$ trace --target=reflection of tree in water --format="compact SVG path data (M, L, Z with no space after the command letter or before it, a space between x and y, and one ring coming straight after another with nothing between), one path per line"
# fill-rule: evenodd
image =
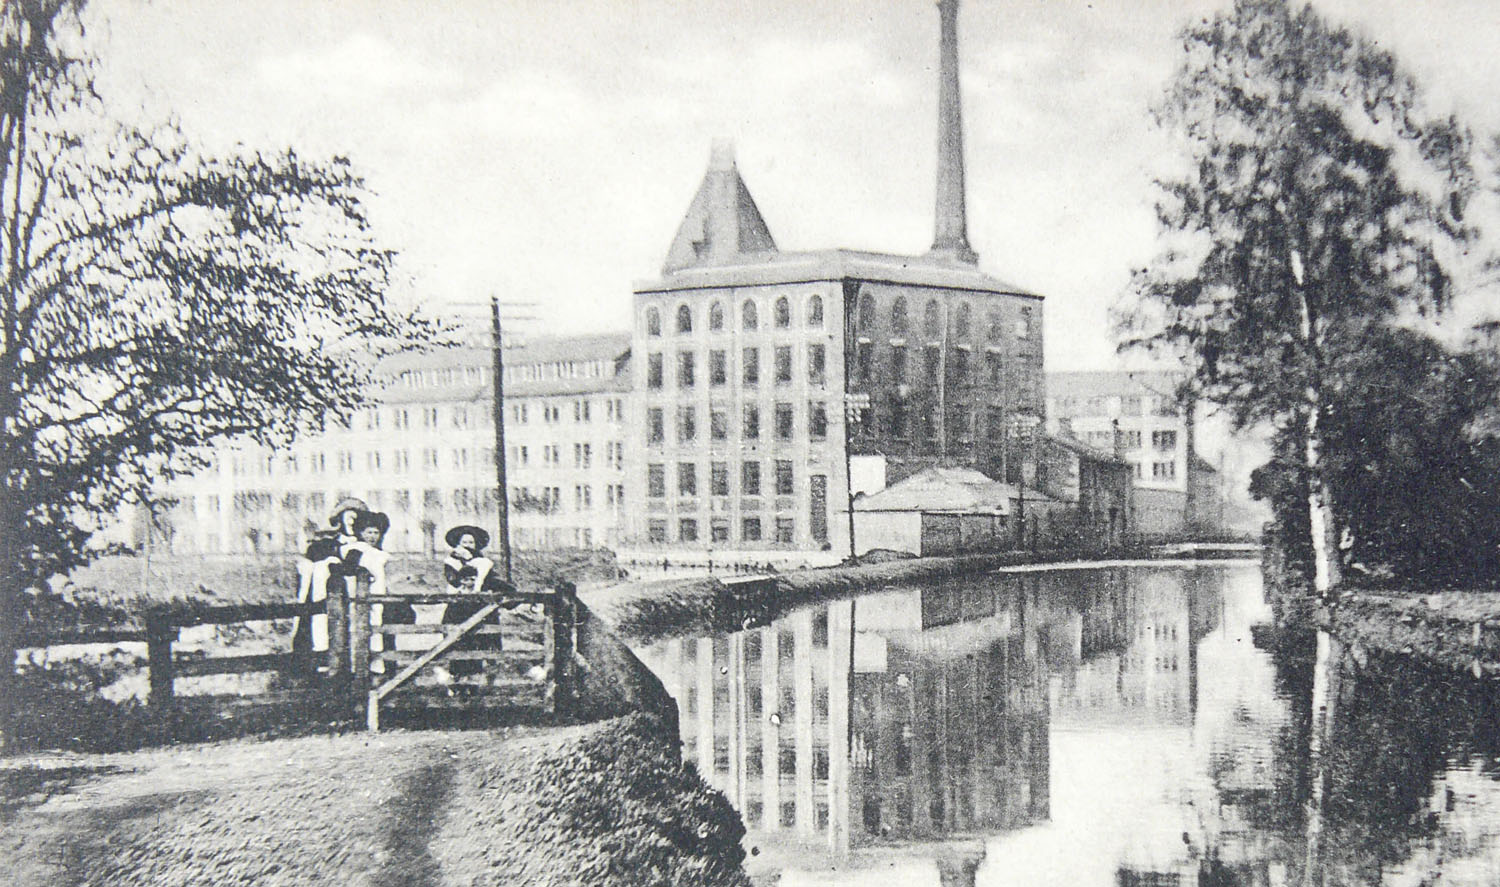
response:
M1379 883L1396 868L1418 868L1450 884L1454 862L1461 857L1494 853L1499 824L1475 819L1465 835L1463 826L1451 821L1452 789L1447 790L1448 804L1435 799L1435 786L1471 760L1493 761L1500 746L1496 717L1500 714L1500 691L1456 675L1431 671L1407 659L1371 654L1362 666L1345 654L1336 663L1340 686L1326 757L1328 784L1321 857L1327 884L1344 885ZM1275 740L1274 790L1236 799L1254 825L1280 837L1290 852L1305 840L1306 810L1312 776L1309 766L1314 645L1312 632L1270 629L1257 633L1256 644L1269 652L1276 667L1276 690L1290 702L1290 718ZM1479 793L1500 795L1495 773L1485 772ZM1298 850L1285 854L1299 881L1303 854ZM1215 788L1223 791L1216 771Z

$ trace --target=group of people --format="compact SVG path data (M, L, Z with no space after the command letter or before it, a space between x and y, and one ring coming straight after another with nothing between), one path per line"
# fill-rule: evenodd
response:
M364 569L371 577L370 594L377 596L385 593L385 568L390 556L382 547L391 522L387 514L371 510L364 501L353 497L338 500L329 518L329 529L317 533L298 562L298 602L324 601L332 583L340 582ZM509 587L494 571L494 562L483 554L490 538L487 532L477 526L461 525L446 531L445 541L451 549L444 561L444 579L451 590L476 593L498 593ZM327 613L315 613L308 619L299 619L293 635L293 652L321 651L329 648ZM410 604L385 603L372 615L380 624L412 624L417 620L415 611ZM481 605L449 604L444 615L444 622L460 622L470 617Z

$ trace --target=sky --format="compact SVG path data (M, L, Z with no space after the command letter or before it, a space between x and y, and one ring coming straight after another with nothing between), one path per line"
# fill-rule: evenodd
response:
M177 118L191 136L210 146L295 147L300 153L349 156L366 177L381 238L399 251L413 288L428 305L488 299L536 303L530 325L538 334L627 329L633 282L655 277L718 139L732 139L742 175L782 250L850 248L919 255L931 244L936 143L937 11L931 0L426 0L93 0L89 33L104 60L103 89L122 117ZM1048 369L1099 369L1114 365L1107 310L1155 250L1151 179L1173 151L1169 138L1152 127L1148 110L1178 62L1180 28L1229 4L1222 0L962 0L960 30L971 243L991 275L1044 296ZM1500 132L1499 2L1488 0L1318 0L1317 8L1393 49L1425 86L1434 106L1456 112L1481 132Z

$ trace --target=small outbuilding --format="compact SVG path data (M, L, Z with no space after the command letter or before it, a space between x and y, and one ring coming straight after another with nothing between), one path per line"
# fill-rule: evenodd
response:
M901 551L924 557L1014 547L1012 515L1016 507L1017 489L972 469L956 467L936 467L923 470L887 488L855 499L854 531L857 554L879 549ZM1027 490L1028 510L1041 494Z

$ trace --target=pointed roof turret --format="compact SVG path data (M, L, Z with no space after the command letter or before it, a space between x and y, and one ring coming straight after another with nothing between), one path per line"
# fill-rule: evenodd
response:
M769 230L736 167L732 142L716 141L713 146L709 168L673 240L663 267L664 274L697 266L731 264L747 253L776 252L776 246Z

